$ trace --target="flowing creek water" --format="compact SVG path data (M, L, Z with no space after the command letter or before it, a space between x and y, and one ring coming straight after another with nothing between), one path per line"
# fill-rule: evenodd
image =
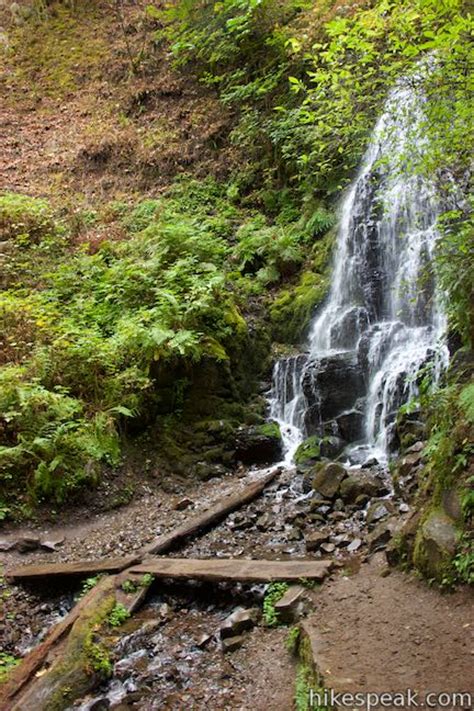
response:
M372 505L373 524L396 511L407 513L408 505L390 491L383 466L395 444L394 423L398 407L416 394L419 378L428 363L438 374L447 363L448 353L444 338L445 322L431 267L436 240L436 220L440 208L432 186L400 169L400 157L408 150L410 133L421 121L421 106L413 89L401 86L394 91L376 127L359 172L342 204L330 294L311 322L306 352L277 361L269 401L271 418L280 423L285 447L282 475L258 499L176 553L184 557L233 556L271 557L332 556L346 566L353 553L366 549L367 509ZM265 708L245 693L257 682L261 665L274 658L268 654L269 640L283 648L283 632L256 627L251 635L255 665L242 649L228 661L220 648L218 629L224 618L238 605L249 606L261 603L264 586L206 586L190 584L159 589L113 648L114 676L100 691L70 707L82 711L116 708ZM371 485L376 490L361 502L316 500L303 470L294 471L293 458L300 443L311 434L331 439L357 476L363 476L374 456L382 466L372 466ZM322 548L309 548L307 534L316 529L328 531Z

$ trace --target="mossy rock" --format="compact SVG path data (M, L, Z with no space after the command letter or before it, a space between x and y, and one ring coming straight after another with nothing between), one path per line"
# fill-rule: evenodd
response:
M309 465L317 461L321 458L321 437L314 435L303 441L299 446L295 454L294 459L296 465Z
M235 460L247 464L270 464L280 461L283 455L283 444L280 429L278 423L271 422L263 425L240 428L237 434L235 442Z
M452 563L458 544L459 532L453 520L440 510L436 509L430 511L417 531L413 560L415 566L429 579L435 579L440 582L449 577L452 571Z

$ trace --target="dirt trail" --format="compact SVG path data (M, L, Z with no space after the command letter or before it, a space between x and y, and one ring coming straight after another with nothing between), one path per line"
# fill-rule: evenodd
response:
M362 565L358 573L353 576L340 575L327 582L315 597L315 611L305 623L315 649L319 667L327 685L339 691L358 692L400 692L410 689L419 692L420 697L429 692L453 692L468 691L474 694L474 613L472 592L468 589L443 594L412 575L387 569L384 554L376 554L372 560Z

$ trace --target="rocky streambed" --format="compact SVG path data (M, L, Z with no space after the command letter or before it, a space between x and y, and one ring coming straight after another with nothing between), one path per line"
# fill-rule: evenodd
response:
M75 709L180 708L283 708L291 704L294 681L294 660L284 645L289 629L269 626L268 619L262 618L262 605L268 587L237 584L195 584L167 585L155 583L145 607L122 627L110 629L109 644L113 676L90 695L70 707ZM307 462L295 469L284 469L256 500L228 516L223 522L173 553L175 557L203 558L207 557L258 558L281 560L298 558L333 559L335 574L357 570L363 561L389 544L393 536L410 516L410 505L396 494L387 472L376 464L362 468L329 461ZM6 649L16 656L21 655L42 638L50 626L73 605L75 591L5 588L5 605L9 619L2 629ZM205 507L210 499L241 484L248 479L237 476L206 483L204 491L189 489L186 496L176 495L161 502L161 528L172 526ZM8 551L9 559L75 559L81 543L67 536L54 538L49 531L48 537L56 543L49 551L24 548L18 535L16 548ZM421 449L416 445L408 453L407 478L421 462ZM115 539L127 552L127 538L116 521ZM312 607L305 604L287 619L292 624ZM147 541L142 535L134 535L132 549ZM135 518L146 511L131 507L127 513ZM113 543L103 540L99 552L108 551ZM131 523L124 510L122 523L124 532ZM242 619L246 620L243 627L229 623L233 618ZM267 704L270 691L274 696L273 706ZM99 529L86 539L101 535ZM304 596L309 602L314 592Z

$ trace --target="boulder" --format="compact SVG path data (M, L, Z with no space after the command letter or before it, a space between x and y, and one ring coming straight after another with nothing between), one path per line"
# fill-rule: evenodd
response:
M435 510L430 513L418 531L415 544L414 561L415 565L429 577L433 577L440 580L444 577L445 571L449 568L457 547L458 533L454 521L441 511Z
M397 536L392 538L388 543L385 552L386 557L389 564L394 566L407 561L412 561L416 536L422 514L418 511L414 511L403 523L397 533Z
M353 504L362 496L371 498L389 493L389 489L382 479L370 470L361 469L351 472L349 475L342 483L340 489L340 495L344 502L348 504Z
M277 462L281 460L283 456L283 445L279 426L275 423L268 423L267 425L255 426L238 429L236 437L234 459L245 464L269 464Z
M462 504L459 492L454 489L447 489L442 492L441 499L441 504L445 514L457 523L462 522L463 518Z
M321 422L332 420L353 407L358 398L364 394L365 388L363 372L353 353L340 353L335 355L315 360L307 364L302 383L304 394L309 405L305 417L305 422L308 432L312 434L321 434Z
M313 478L313 489L323 496L330 499L334 498L339 491L342 482L347 476L347 471L341 464L333 462L321 465L317 468Z
M364 415L362 411L354 408L343 413L336 418L336 422L341 436L346 442L354 442L362 437L363 433L364 419Z

